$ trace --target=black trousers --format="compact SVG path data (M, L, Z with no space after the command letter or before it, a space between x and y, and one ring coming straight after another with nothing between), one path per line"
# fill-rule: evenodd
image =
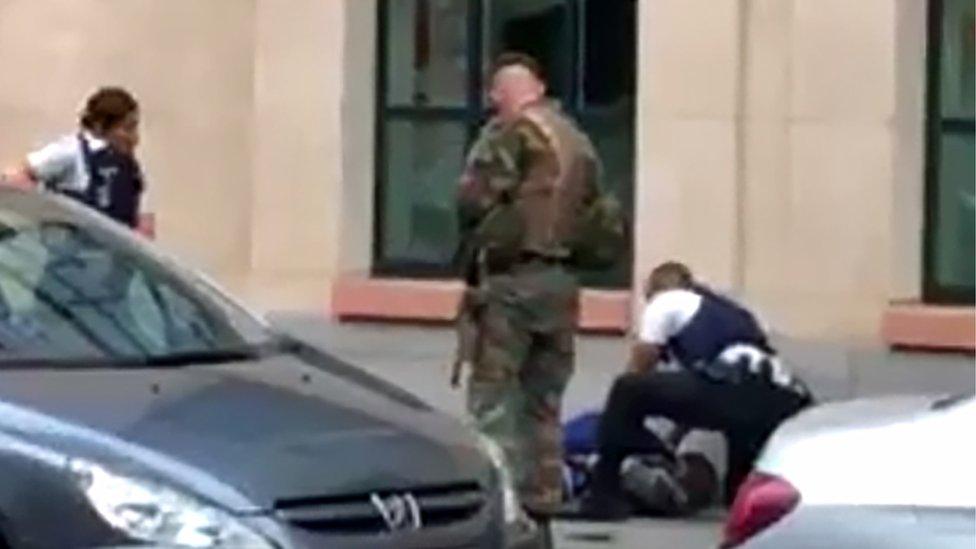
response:
M639 453L667 452L666 446L643 425L648 416L665 417L684 427L713 430L723 432L728 442L728 471L725 481L725 495L727 503L733 498L738 487L749 472L763 445L778 425L810 403L810 397L756 378L737 383L719 382L687 370L657 371L645 374L624 374L615 381L602 415L599 435L600 459L597 468L594 489L607 495L620 493L620 465L627 456Z

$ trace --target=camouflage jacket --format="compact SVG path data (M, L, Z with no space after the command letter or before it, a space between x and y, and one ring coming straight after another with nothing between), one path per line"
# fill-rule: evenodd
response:
M495 118L486 124L468 154L458 193L458 208L462 242L458 257L462 273L470 273L473 254L490 240L496 248L504 248L510 256L525 251L558 258L566 257L565 241L572 230L571 226L583 204L594 196L598 190L599 163L591 143L555 103L544 101L527 107L519 118L509 123Z

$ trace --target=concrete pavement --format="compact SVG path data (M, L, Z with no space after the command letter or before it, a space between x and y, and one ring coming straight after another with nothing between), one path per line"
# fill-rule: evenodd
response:
M448 363L454 349L453 332L442 327L423 327L380 324L339 324L317 316L298 314L269 315L279 327L336 355L408 390L447 413L460 416L463 412L463 394L448 387ZM973 357L952 355L892 353L882 348L846 348L777 338L777 345L795 370L806 380L820 400L830 400L891 393L944 392L972 391L976 383ZM600 525L581 523L559 523L555 528L558 549L623 548L714 548L719 540L724 512L717 509L690 519L632 520L620 525ZM585 336L579 339L577 371L568 389L565 401L565 415L571 415L586 409L600 406L613 379L622 370L627 354L626 342L621 338Z
M798 341L774 335L774 342L790 367L808 383L819 400L834 400L886 394L973 391L976 386L976 371L973 357L968 355L893 352L881 347L844 347L840 345ZM449 360L454 354L454 333L447 328L361 323L336 323L314 315L280 313L269 315L276 324L292 333L321 346L342 358L409 389L432 404L450 413L458 414L463 411L463 394L449 388L447 381ZM567 415L602 404L612 380L623 369L628 351L626 343L621 337L583 336L578 341L577 370L566 395L565 408Z

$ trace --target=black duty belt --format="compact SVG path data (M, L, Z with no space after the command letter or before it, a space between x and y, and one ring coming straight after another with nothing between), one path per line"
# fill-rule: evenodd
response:
M560 257L532 252L525 251L519 254L519 263L542 263L552 265L567 265L569 262L567 257Z
M537 266L558 266L567 267L570 262L566 259L529 252L522 252L518 257L508 261L489 261L487 270L489 274L493 275L510 273L526 267Z

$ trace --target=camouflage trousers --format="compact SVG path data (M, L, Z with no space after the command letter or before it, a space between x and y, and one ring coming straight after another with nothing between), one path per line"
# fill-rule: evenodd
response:
M562 448L561 409L563 395L574 369L576 319L578 315L578 284L575 277L561 266L540 262L519 264L509 273L491 276L484 292L484 301L479 317L479 352L468 379L467 407L478 428L502 447L507 455L522 503L529 511L544 515L554 513L562 503Z

